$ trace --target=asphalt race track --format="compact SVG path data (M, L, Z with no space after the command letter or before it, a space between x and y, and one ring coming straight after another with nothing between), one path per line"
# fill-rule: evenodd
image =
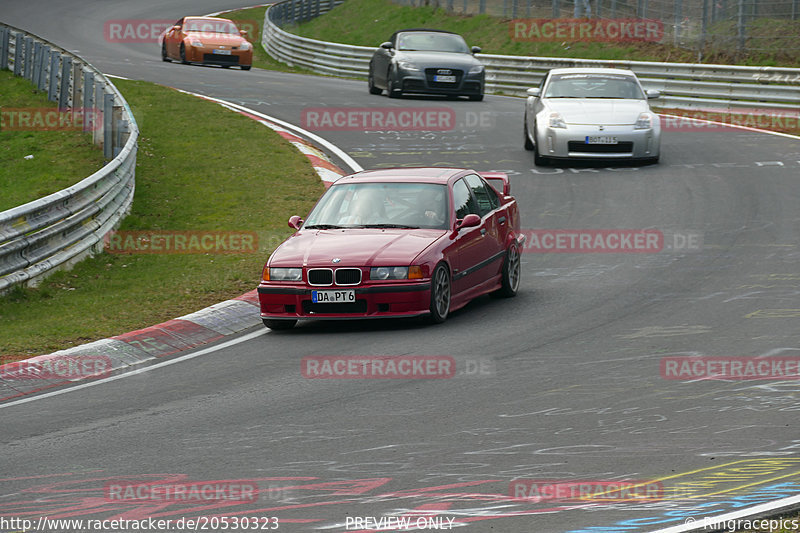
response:
M300 126L307 108L448 108L458 120L453 130L432 132L317 131L365 167L451 165L509 172L526 229L651 229L665 235L663 250L649 253L539 253L526 249L520 295L510 300L478 299L437 327L402 321L305 324L289 332L268 331L227 348L107 384L0 409L0 516L70 518L278 517L279 532L389 530L354 518L421 517L468 531L517 533L649 531L800 492L800 383L796 380L683 380L662 378L662 359L685 356L744 357L800 357L800 187L800 140L729 128L663 133L661 164L646 167L593 165L534 167L532 153L522 150L522 99L488 95L483 103L418 97L395 100L368 94L365 82L291 74L162 63L157 44L106 43L102 30L108 19L173 19L240 6L234 1L3 0L0 18L78 53L108 74L152 81L232 101ZM452 380L306 380L301 374L301 358L316 355L452 355L460 371ZM112 500L104 496L104 485L115 482L214 482L251 480L260 486L258 498L214 503ZM567 482L639 480L662 489L649 501L513 500L508 495L511 480Z

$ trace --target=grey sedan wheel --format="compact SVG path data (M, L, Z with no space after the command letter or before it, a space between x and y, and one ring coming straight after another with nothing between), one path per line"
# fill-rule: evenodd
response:
M390 98L398 98L403 95L401 89L397 89L397 82L394 70L390 69L387 75L387 93Z
M382 93L382 89L379 88L374 85L374 79L371 70L368 76L368 85L369 93L375 95L379 95Z

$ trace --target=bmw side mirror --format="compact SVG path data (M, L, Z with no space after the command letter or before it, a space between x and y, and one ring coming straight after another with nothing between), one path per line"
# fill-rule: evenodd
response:
M472 54L476 54L481 52L481 47L477 46L472 46L471 49Z
M391 50L393 47L392 43L388 41L387 42L383 42L379 47L387 50Z
M289 218L288 222L288 226L298 231L303 223L303 219L300 216L294 215Z
M481 222L481 218L476 214L472 213L467 215L462 219L456 220L456 229L457 231L461 229L479 226Z
M646 93L647 99L653 99L660 98L661 96L661 92L657 90L651 89L647 90L646 89Z
M528 88L526 92L527 95L533 97L539 97L541 94L541 89L539 88Z

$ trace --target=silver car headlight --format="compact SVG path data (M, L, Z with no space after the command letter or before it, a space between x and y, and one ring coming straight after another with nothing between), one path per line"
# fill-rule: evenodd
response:
M271 267L269 270L269 280L274 281L302 281L302 268L295 268Z
M244 51L249 51L251 48L252 47L250 43L248 42L244 42L239 48Z
M472 67L471 67L467 74L479 74L483 72L484 70L484 66L482 65L476 65Z
M402 60L398 62L398 66L403 69L409 71L420 71L420 70L415 64L410 61L406 60Z
M557 112L551 112L549 116L549 122L548 120L549 127L554 128L561 128L566 129L567 125L562 116Z
M191 46L196 47L203 47L203 43L200 41L195 39L190 41Z
M651 129L653 124L653 117L651 113L646 112L642 112L639 116L637 120L634 125L635 130L647 129Z

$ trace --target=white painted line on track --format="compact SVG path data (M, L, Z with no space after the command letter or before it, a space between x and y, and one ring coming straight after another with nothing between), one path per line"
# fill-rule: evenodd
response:
M762 504L749 508L738 511L696 519L692 518L687 518L684 524L654 531L650 533L687 533L691 532L704 531L708 532L726 530L724 523L730 521L737 520L744 520L750 517L768 514L779 509L786 508L800 504L800 495L798 495Z
M252 339L265 334L269 331L265 328L231 340L223 342L217 345L207 348L182 356L135 370L128 371L121 374L105 378L87 382L76 386L18 400L0 405L0 409L6 408L25 403L52 397L118 380L141 374L163 367L178 363L217 351Z

